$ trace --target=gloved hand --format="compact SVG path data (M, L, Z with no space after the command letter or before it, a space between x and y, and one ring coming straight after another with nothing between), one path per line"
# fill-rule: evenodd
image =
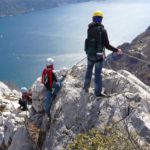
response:
M122 55L123 53L122 49L118 49L117 53L118 55Z

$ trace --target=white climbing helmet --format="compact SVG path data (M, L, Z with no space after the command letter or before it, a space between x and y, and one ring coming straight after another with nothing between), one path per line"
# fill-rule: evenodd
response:
M29 90L25 87L21 87L21 92L23 93L27 93L28 91Z
M46 66L48 66L53 65L54 61L55 60L51 58L47 58L46 61Z

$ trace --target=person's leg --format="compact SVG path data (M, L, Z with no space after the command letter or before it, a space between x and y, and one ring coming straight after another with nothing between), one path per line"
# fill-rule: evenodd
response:
M21 100L20 98L18 103L20 104L19 108L21 109L22 107L22 98Z
M24 105L24 109L27 110L28 110L27 103L27 101L25 101Z
M102 88L102 77L101 72L102 74L103 61L95 63L95 94L96 96L101 94Z
M44 109L47 114L50 114L50 110L52 103L52 92L48 91L45 92L44 105Z
M61 88L62 86L62 82L56 82L53 86L54 91L52 92L57 95L57 94Z
M18 104L20 104L20 108L21 106L21 99L19 99Z
M21 103L22 109L23 110L27 110L27 101L23 100Z
M92 76L93 66L94 66L94 62L88 60L87 69L85 77L84 85L84 89L87 93L88 92L88 88L89 89Z
M60 81L56 82L55 85L54 83L52 89L53 87L53 99L55 99L55 98L62 86L62 81Z

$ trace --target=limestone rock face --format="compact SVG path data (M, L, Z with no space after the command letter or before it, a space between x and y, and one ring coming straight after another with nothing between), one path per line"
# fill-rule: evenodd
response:
M17 91L13 89L14 90L9 89L9 87L3 83L1 81L0 83L0 99L5 99L10 98L8 99L14 100L18 99L20 97L20 93Z
M111 97L103 98L96 98L93 94L93 80L89 93L85 93L82 88L83 88L83 84L86 67L84 66L77 66L79 67L74 67L65 80L62 88L56 99L53 104L51 111L51 119L52 117L50 128L47 133L43 148L49 150L59 150L63 147L74 138L77 133L84 133L88 131L94 127L98 128L103 131L106 126L112 125L112 123L117 121L123 118L127 123L130 129L138 132L145 140L149 142L150 136L149 116L150 110L150 88L144 84L138 79L130 73L124 70L117 72L111 70L103 69L103 85L105 89L105 92L111 94Z
M31 140L26 129L27 128L21 127L20 127L14 135L11 146L7 149L10 150L34 150L32 145Z
M42 85L41 80L39 77L35 82L32 87L32 105L34 109L37 113L40 112L44 111L43 110L43 104L44 100L45 88L43 84Z
M8 86L1 82L0 83L0 149L2 150L6 150L11 144L15 134L19 127L24 126L24 119L26 116L26 112L22 112L18 109L19 105L18 102L19 98L21 95L21 93L15 90L11 90ZM19 144L19 140L18 138L18 142ZM22 136L22 134L19 135Z

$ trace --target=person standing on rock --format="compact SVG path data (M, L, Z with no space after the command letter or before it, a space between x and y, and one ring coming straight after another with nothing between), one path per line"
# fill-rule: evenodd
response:
M89 24L87 34L87 38L85 41L85 51L87 55L87 69L85 77L84 88L85 92L88 92L89 90L92 74L93 68L95 64L95 89L94 93L97 97L101 97L105 96L102 92L102 79L101 72L102 74L103 61L105 58L105 53L104 51L106 47L107 49L117 53L119 55L123 54L122 50L120 49L118 49L109 44L109 42L107 32L103 24L102 26L103 12L99 11L97 11L93 13L93 22Z
M44 101L44 109L48 116L50 117L50 110L52 103L52 102L55 98L62 85L62 81L64 80L65 75L60 79L58 79L58 78L55 71L54 70L54 60L51 58L47 58L46 63L46 67L44 69L42 73L42 77L41 81L44 85L46 89L46 91Z

